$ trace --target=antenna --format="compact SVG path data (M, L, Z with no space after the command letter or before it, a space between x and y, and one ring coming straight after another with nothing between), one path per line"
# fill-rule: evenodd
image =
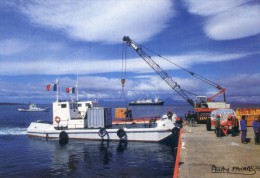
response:
M59 79L56 78L56 88L57 86L56 93L56 100L58 103L59 99Z
M77 72L77 76L76 89L76 101L78 102L79 101L78 98L78 74Z

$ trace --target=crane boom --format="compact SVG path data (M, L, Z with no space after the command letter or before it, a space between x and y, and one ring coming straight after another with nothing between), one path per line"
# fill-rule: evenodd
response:
M174 90L184 99L190 104L194 107L195 105L194 101L188 97L188 96L183 89L179 86L177 82L175 81L162 69L161 68L153 59L142 50L141 46L136 43L129 38L128 36L124 36L123 38L123 42L124 41L136 51L139 55L162 79Z

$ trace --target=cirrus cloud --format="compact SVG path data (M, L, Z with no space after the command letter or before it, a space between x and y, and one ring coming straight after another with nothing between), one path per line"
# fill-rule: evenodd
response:
M260 16L260 4L254 4L249 0L231 0L219 1L209 0L205 2L201 0L195 1L189 0L185 0L189 12L193 14L197 14L206 17L205 23L203 28L206 35L210 38L216 40L231 40L249 37L260 33L260 21L258 20Z
M66 33L70 38L84 41L95 42L118 43L118 39L125 35L129 35L134 36L139 42L146 41L163 30L167 25L167 23L175 14L172 7L173 5L172 1L168 0L164 1L156 0L147 1L145 0L133 1L129 0L123 1L110 0L82 1L77 1L77 3L73 3L69 0L62 1L57 0L51 1L27 1L19 5L19 7L24 14L33 22L40 25L60 30Z

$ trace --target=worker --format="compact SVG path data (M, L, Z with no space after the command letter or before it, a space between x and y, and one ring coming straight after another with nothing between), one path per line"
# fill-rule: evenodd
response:
M245 115L242 115L240 122L241 130L242 134L241 135L241 143L247 144L246 138L247 136L247 127L245 117Z
M228 128L229 128L227 124L227 122L222 122L221 125L221 131L226 137L228 134Z
M194 111L192 111L191 115L190 113L190 118L192 126L195 126L196 119L196 115Z
M172 112L169 108L167 113L168 119L172 120L173 113Z
M127 122L130 118L129 113L129 109L127 107L125 113L126 120Z
M188 111L187 118L187 122L189 127L191 120L191 111Z
M132 121L133 120L132 115L132 111L130 107L128 110L129 120Z
M258 120L253 121L252 125L255 135L255 144L260 144L260 114L257 119Z
M238 132L238 127L239 123L238 125L238 119L234 116L232 116L231 124L232 128L232 137L234 137Z
M220 137L221 134L220 129L220 116L221 115L217 114L215 122L215 132L217 137Z
M182 128L183 121L182 117L177 117L175 122L178 126L178 127Z
M188 113L185 113L185 122L187 125L188 121Z

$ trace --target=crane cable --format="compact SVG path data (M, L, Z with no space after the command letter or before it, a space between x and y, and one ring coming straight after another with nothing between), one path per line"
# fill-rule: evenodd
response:
M144 46L139 44L132 40L134 42L140 46L141 48L145 48L148 52L149 51L159 57L178 67L183 70L187 72L191 75L206 83L207 83L212 86L218 88L218 89L221 88L219 85L212 81L196 73L190 71L186 69L175 63L164 57L159 54L156 53L150 49Z
M122 48L122 64L121 68L122 66L121 77L121 84L122 86L120 98L124 98L125 100L124 89L126 78L126 65L127 51L126 44L123 43Z

